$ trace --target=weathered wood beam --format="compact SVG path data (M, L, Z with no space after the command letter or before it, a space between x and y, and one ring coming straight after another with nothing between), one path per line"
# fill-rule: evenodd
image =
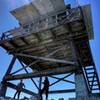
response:
M74 62L63 60L56 59L52 58L42 57L34 56L26 54L19 53L15 53L16 56L20 56L25 57L32 58L37 60L48 61L56 63L60 63L69 65L73 65L76 66L77 65L76 62Z
M75 89L69 89L67 90L61 90L49 91L49 94L55 94L68 93L74 93L75 91Z
M66 67L62 67L56 68L45 70L34 72L35 73L24 74L12 75L14 76L10 75L9 75L5 77L5 80L17 80L22 79L33 78L45 76L49 76L54 75L63 74L67 73L72 72L78 69L78 68L75 67L77 66L70 66L68 67L67 65Z
M5 82L4 84L9 87L16 90L18 87L18 86L9 82ZM33 95L39 95L29 90L23 88L22 91L23 92L27 94L35 96Z

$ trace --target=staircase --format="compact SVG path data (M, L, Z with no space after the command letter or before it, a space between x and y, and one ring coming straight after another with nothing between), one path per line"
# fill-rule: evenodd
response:
M97 74L96 67L94 66L87 66L83 68L86 79L86 81L87 81L90 93L100 93L100 86L99 79Z
M89 92L93 94L95 93L99 93L100 95L100 84L98 75L96 69L93 59L89 43L88 35L86 34L85 34L78 36L74 36L73 39L75 49L76 53L77 59L79 62L80 70L81 68L84 74L85 80L86 81Z

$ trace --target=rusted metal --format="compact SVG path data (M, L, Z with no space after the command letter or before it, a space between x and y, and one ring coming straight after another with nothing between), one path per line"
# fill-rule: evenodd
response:
M9 75L5 77L5 80L18 80L18 79L36 78L36 77L41 77L41 76L58 75L58 74L64 74L69 72L72 72L76 70L75 65L74 68L72 68L73 66L70 66L69 68L71 69L67 69L68 67L54 68L54 69L49 69L49 70L42 70L42 71L38 71L33 73L29 73L29 74L18 74L18 75L13 75L11 76L11 75ZM72 70L73 69L73 70Z

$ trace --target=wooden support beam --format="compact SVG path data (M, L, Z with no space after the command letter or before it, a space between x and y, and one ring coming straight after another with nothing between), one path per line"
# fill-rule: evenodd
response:
M5 79L6 80L17 80L22 79L33 78L45 76L55 75L69 73L71 71L72 72L78 69L79 68L77 68L74 66L70 66L68 67L67 65L66 67L62 67L56 68L45 70L34 72L35 73L24 74L12 75L14 76L10 75L6 76Z
M9 87L16 90L18 87L18 86L9 82L5 82L4 84ZM23 92L30 95L34 95L32 96L39 95L29 90L23 88L22 91Z
M15 53L16 56L20 56L25 57L32 58L37 60L48 61L56 63L60 63L69 65L73 65L76 66L77 65L76 62L74 62L63 60L56 59L52 58L42 57L34 56L26 54L19 53Z
M74 93L75 91L75 89L69 89L67 90L61 90L49 91L49 94L55 94L68 93Z

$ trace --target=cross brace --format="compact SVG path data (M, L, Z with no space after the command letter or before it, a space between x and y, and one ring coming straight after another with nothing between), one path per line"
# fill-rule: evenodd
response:
M74 66L70 66L71 69L68 70L68 68L67 70L68 66L66 67L55 68L47 70L37 71L33 73L25 74L20 74L11 76L13 75L11 75L5 76L5 80L17 80L30 78L34 78L38 77L47 76L55 75L69 73L71 71L72 72L76 70L76 67ZM73 69L73 70L72 71L72 69Z
M9 82L5 82L4 84L9 87L15 89L19 88L18 87L18 86ZM22 91L22 92L26 93L30 95L34 95L32 96L36 95L37 95L37 94L29 90L23 88Z

